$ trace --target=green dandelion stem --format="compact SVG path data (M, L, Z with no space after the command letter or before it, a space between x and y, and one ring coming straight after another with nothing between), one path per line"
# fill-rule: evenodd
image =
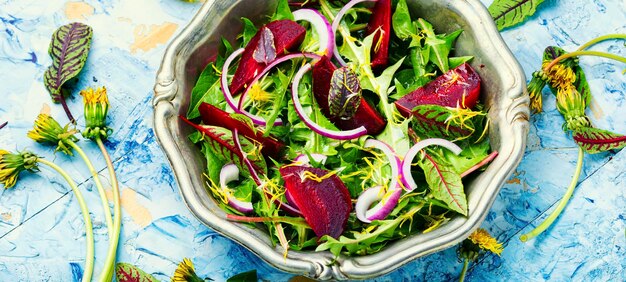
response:
M462 270L459 278L459 282L464 282L466 274L468 268L469 260L466 258L465 257Z
M85 201L82 194L73 180L62 168L53 163L40 158L36 161L49 167L59 173L67 182L71 188L79 204L82 213L86 231L86 241L87 245L84 272L83 271L82 281L91 281L92 276L94 267L94 239L92 222L90 216L90 214Z
M626 34L606 34L608 35L601 36L591 40L588 42L580 46L577 50L578 51L582 51L594 45L603 41L614 39L626 39Z
M573 178L565 194L553 212L538 226L530 232L526 234L520 236L520 241L525 242L535 237L540 234L548 228L555 220L561 213L567 204L573 193L578 182L582 169L584 152L582 148L579 147L577 164L575 173Z
M560 56L556 58L549 64L544 68L544 71L546 71L553 67L555 65L562 60L573 57L586 56L591 56L602 57L610 59L621 62L626 64L626 58L616 55L608 53L596 51L574 51L576 52L567 53Z
M101 202L103 209L109 237L109 240L111 240L113 236L113 223L110 209L107 197L105 191L99 178L98 173L94 167L92 163L88 157L85 153L75 142L68 139L67 142L80 156L83 160L88 168L93 178L101 199Z
M121 229L121 215L120 194L118 182L112 161L100 136L98 135L95 140L99 147L106 162L112 186L114 199L114 212L113 231L111 232L113 236L110 242L104 266L104 270L101 274L100 281L111 281L113 274L118 243L119 243L119 237Z

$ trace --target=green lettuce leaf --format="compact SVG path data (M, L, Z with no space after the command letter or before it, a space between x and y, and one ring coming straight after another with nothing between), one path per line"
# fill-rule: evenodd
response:
M495 0L489 7L488 9L497 26L498 30L502 30L508 27L516 25L524 21L527 17L531 16L535 13L537 8L544 0Z

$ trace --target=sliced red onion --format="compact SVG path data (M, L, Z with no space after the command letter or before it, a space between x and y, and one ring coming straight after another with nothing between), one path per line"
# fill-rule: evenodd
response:
M230 91L228 81L228 71L232 62L240 55L244 52L245 48L240 48L232 53L225 61L224 65L222 69L221 78L220 83L221 81L221 87L226 101L229 105L235 112L240 113L237 107L235 100Z
M328 21L319 11L311 9L300 9L293 12L294 20L298 21L302 20L307 21L311 24L313 28L318 35L319 41L319 49L318 53L321 55L329 55L334 53L335 45L335 36L332 27Z
M238 131L238 129L234 129L233 132L233 137L234 143L237 149L241 154L244 163L248 169L252 178L255 182L257 185L261 185L262 183L257 173L249 159L247 158L246 154L243 150L240 141Z
M402 163L402 169L403 183L408 191L412 191L414 189L418 187L414 180L411 173L411 165L413 160L418 152L429 146L435 145L440 146L446 148L452 152L457 155L461 153L462 149L457 145L448 140L437 138L429 138L421 141L415 144L407 153Z
M383 186L379 186L367 189L358 197L355 209L357 218L363 222L368 223L374 220L381 220L387 217L390 212L395 208L402 193L402 189L399 189L398 181L401 162L395 154L394 150L387 144L381 141L374 139L368 139L363 146L366 148L375 148L382 151L387 158L392 171L391 172L391 179L387 193L382 193ZM376 201L380 202L370 209L369 208Z
M311 154L299 154L294 160L294 162L297 162L303 164L309 164L310 162L311 157L315 162L324 164L327 160L327 156L322 154L314 153ZM309 155L310 155L310 159L309 156Z
M355 207L355 212L358 219L365 223L369 223L374 220L381 220L387 217L393 210L397 206L399 199L402 194L403 189L394 189L385 193L382 186L377 186L365 190L358 198ZM373 208L369 209L370 205L378 201L378 203Z
M497 157L498 153L499 152L495 151L490 154L487 157L477 164L473 166L461 174L461 178L462 178L468 175L482 167L494 160Z
M382 151L386 156L388 161L391 168L391 180L388 186L390 190L396 190L397 184L400 174L401 161L396 155L393 149L387 144L381 141L374 139L368 139L364 144L364 148L375 148Z
M299 99L299 91L298 91L300 82L305 73L311 69L311 65L308 63L301 68L295 76L292 85L292 98L296 112L305 124L312 130L317 133L321 135L332 139L341 140L349 140L354 139L367 134L367 129L363 126L352 130L342 131L337 131L324 128L314 122L306 115Z
M227 184L233 181L239 180L239 170L237 166L231 163L223 166L220 172L220 187L227 196L228 203L230 206L243 213L249 213L253 211L253 207L251 202L245 202L238 199L231 194L228 188Z
M365 2L376 2L376 0L353 0L344 5L344 6L338 13L335 17L332 24L332 30L333 34L338 34L338 29L340 24L343 17L347 12L349 10L354 6L360 3ZM333 44L333 52L335 59L339 62L342 67L347 65L339 53L338 49L336 45L336 40L332 40Z
M266 126L267 122L264 118L254 114L250 113L243 108L244 101L253 85L257 83L257 82L277 65L286 61L297 58L308 58L318 60L322 57L318 55L311 53L295 53L293 54L285 55L273 61L265 67L263 71L253 79L249 85L245 90L239 100L236 110L237 112L245 115L251 119L256 125ZM282 119L278 118L274 123L275 126L282 126L283 124Z

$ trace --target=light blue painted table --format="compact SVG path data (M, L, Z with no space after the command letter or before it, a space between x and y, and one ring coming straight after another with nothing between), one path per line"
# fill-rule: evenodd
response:
M284 281L292 276L273 269L248 251L200 224L189 212L181 200L171 171L151 129L152 119L151 100L154 77L167 43L173 34L181 30L200 5L174 0L92 0L81 2L22 0L0 0L0 121L9 121L9 127L0 130L0 147L12 150L25 149L33 150L65 167L84 190L93 214L97 249L96 273L100 272L105 254L107 239L97 194L82 164L27 139L25 135L43 104L51 104L42 82L43 72L50 62L47 52L50 36L56 27L71 21L82 21L94 27L94 40L91 54L74 92L85 87L107 86L113 107L109 117L115 131L107 145L114 156L123 191L124 207L123 227L118 260L135 264L162 280L167 280L183 256L192 258L199 273L220 281L242 271L257 269L263 280ZM554 101L546 89L544 96L546 112L532 118L527 151L521 165L501 191L483 226L506 245L502 256L486 255L469 269L468 281L514 280L593 281L624 281L626 274L626 196L626 152L606 153L585 157L583 175L570 203L557 223L544 234L524 245L517 238L542 221L564 192L574 169L577 151L574 143L561 129L562 119L555 109ZM84 253L84 227L77 203L61 178L46 169L37 175L23 174L20 183L12 189L0 192L0 281L69 281L80 276ZM626 0L547 0L526 24L503 32L503 37L522 65L528 77L539 65L543 48L554 43L570 50L597 35L626 32ZM582 63L587 73L594 97L589 114L596 126L626 134L626 77L621 73L626 66L599 59L582 58ZM461 268L454 249L448 250L419 259L375 281L438 281L455 280ZM626 49L622 42L607 42L595 48L626 56ZM80 96L68 101L74 113L82 112ZM91 156L98 156L97 149L90 142L82 141ZM66 123L60 106L52 106L54 116ZM105 169L103 158L96 158L97 167Z

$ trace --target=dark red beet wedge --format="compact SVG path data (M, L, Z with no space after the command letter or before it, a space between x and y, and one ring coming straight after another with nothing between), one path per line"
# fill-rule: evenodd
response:
M304 39L306 32L305 28L293 21L289 20L280 20L269 23L258 30L261 31L265 28L269 29L272 33L274 37L274 44L276 52L276 56L281 56L287 51L291 51L297 48L301 44ZM260 39L262 35L260 31L250 40L243 53L238 67L231 83L230 88L232 95L237 95L248 84L253 80L255 76L265 68L266 64L257 62L253 57L254 52L257 48Z
M345 185L336 174L319 182L305 177L305 171L320 177L324 176L331 172L325 170L316 168L299 166L286 166L279 169L285 183L286 189L291 195L295 203L300 210L305 219L315 233L318 238L327 235L337 239L344 231L350 213L352 209L351 197Z
M399 100L395 102L397 109L406 117L410 116L413 109L419 105L438 105L448 107L458 107L472 109L476 104L479 97L481 80L479 76L469 64L465 63L460 66L438 77L433 81L422 87L408 94Z
M391 0L378 0L374 7L370 21L367 26L367 34L370 35L376 32L373 43L372 50L372 60L371 65L373 69L375 69L387 66L391 31Z
M270 136L265 138L262 131L254 131L249 125L242 121L234 118L228 113L208 103L202 103L199 107L199 111L204 124L218 126L231 130L238 129L239 134L256 141L262 144L262 151L263 155L272 157L272 158L277 159L281 158L281 151L285 148L285 144Z
M312 70L313 80L313 89L314 95L323 114L340 129L345 130L355 129L361 126L365 127L369 135L375 135L381 132L386 127L386 122L382 116L366 100L362 98L356 112L352 118L346 120L335 118L331 118L329 107L328 100L333 72L337 69L333 64L328 57L324 56L321 60L314 65Z

